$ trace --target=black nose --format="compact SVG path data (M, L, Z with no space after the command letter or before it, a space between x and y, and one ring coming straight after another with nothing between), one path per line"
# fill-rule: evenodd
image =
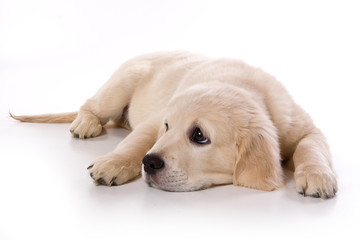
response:
M165 165L163 160L158 156L154 154L147 154L143 159L143 163L145 172L152 175L154 174L163 168L164 166Z

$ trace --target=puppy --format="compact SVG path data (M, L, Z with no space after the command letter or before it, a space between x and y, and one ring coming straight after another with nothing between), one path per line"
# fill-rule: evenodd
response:
M273 77L259 69L251 67L241 61L232 59L211 59L205 56L183 52L160 52L141 56L124 63L98 91L94 96L85 102L78 112L72 113L25 116L11 116L15 119L28 122L72 122L70 131L74 137L84 139L100 135L105 124L112 120L132 131L113 151L95 160L88 170L95 183L108 186L120 185L142 174L143 178L150 186L167 191L194 191L221 184L231 184L268 191L281 188L284 184L282 165L286 164L293 167L297 191L304 196L319 197L326 199L334 197L337 191L337 183L327 142L321 131L315 126L307 113L295 103L283 86Z

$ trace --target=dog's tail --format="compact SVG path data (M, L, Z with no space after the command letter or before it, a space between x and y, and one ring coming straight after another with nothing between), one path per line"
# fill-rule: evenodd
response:
M70 123L76 119L78 112L61 113L55 114L48 114L34 115L30 115L18 116L14 115L9 112L10 117L11 117L16 120L18 120L22 122L41 123Z

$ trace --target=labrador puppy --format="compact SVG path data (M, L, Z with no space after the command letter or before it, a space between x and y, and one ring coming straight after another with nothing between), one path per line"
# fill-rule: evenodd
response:
M11 116L17 120L31 122L72 122L70 131L75 137L83 139L100 135L105 124L112 120L132 131L113 151L95 160L88 169L96 184L115 186L125 183L141 174L149 186L168 191L194 191L217 185L232 184L267 191L278 189L284 186L283 164L293 167L297 191L304 196L319 197L326 199L334 197L337 191L337 183L327 142L321 131L314 125L310 117L300 106L295 103L283 86L272 76L241 61L232 59L211 59L205 56L184 52L161 52L141 56L128 61L120 67L92 98L88 99L78 112L29 116Z

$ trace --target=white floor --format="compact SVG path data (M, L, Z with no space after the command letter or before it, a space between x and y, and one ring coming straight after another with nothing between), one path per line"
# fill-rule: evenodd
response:
M360 16L355 1L302 1L297 6L287 1L148 1L0 1L0 239L230 239L263 239L267 238L288 239L359 239L360 194L359 123L360 38L359 31ZM94 159L112 150L129 132L121 129L107 129L106 134L94 139L81 140L72 138L69 132L69 124L30 124L16 122L8 117L9 110L16 114L74 111L103 84L110 75L124 60L145 52L170 49L187 49L214 56L237 57L265 69L284 83L299 104L307 110L328 138L332 151L335 168L338 174L339 190L337 197L330 200L304 198L295 192L293 179L289 180L285 189L269 193L229 185L191 193L170 193L150 188L140 179L118 187L95 186L86 169Z

